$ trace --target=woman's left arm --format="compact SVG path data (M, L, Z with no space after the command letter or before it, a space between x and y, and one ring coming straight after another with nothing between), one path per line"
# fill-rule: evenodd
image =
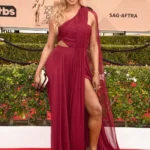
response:
M100 88L100 84L99 69L99 49L97 39L97 24L96 19L93 13L90 12L89 15L89 17L92 23L91 28L91 35L89 48L90 48L92 62L93 64L93 74L92 83L95 90L96 91Z

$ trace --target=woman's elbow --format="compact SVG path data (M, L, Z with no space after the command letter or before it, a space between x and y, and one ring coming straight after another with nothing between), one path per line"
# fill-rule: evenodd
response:
M90 50L96 52L94 51L98 51L98 47L97 43L94 43L90 45Z
M49 50L53 49L54 46L48 43L47 42L45 46L47 50Z

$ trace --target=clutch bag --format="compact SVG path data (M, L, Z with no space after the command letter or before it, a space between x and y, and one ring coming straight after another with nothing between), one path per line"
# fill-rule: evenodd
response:
M44 69L42 69L40 76L40 85L41 85L40 89L41 89L46 86L46 85L48 82L48 78Z

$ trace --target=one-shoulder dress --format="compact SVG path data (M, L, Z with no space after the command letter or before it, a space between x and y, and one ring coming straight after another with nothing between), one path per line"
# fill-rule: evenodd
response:
M49 56L46 62L45 66L47 75L49 79L47 86L47 90L51 111L52 116L51 129L51 146L52 150L85 150L89 145L89 141L88 118L88 114L85 108L84 103L85 99L84 94L85 78L92 79L92 74L90 68L90 62L88 58L88 48L90 40L91 32L91 26L87 24L88 16L88 11L91 11L93 13L97 21L97 16L95 12L87 7L81 6L76 15L71 19L62 24L58 29L58 41L63 41L67 46L67 47L57 45L53 50ZM97 150L119 150L116 138L114 125L113 122L113 118L110 107L105 81L101 81L101 91L99 92L99 96L100 102L103 108L103 116L102 127L99 138L98 146ZM97 26L97 41L99 46L100 54L100 59L102 59L100 45L99 40L99 35L98 24ZM100 69L102 73L103 69L100 63Z

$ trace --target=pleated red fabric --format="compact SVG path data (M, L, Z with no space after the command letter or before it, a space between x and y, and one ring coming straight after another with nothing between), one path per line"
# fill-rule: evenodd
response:
M102 55L99 36L98 21L96 13L92 10L86 7L81 6L76 15L71 19L67 21L60 26L58 30L58 41L63 41L68 47L58 46L54 48L54 49L48 58L45 65L47 76L48 74L49 80L47 87L47 91L49 99L51 109L52 117L52 125L51 144L53 150L85 150L88 145L89 147L89 141L88 118L88 114L84 106L84 99L85 78L92 79L92 70L90 66L89 52L88 48L90 40L91 30L91 26L87 24L88 18L88 11L91 11L94 15L96 19L97 23L97 41L99 49L100 67L100 71L103 75L104 71L102 60ZM101 133L100 133L98 145L98 150L119 150L116 137L112 114L106 86L106 81L101 79L100 83L102 87L98 93L99 99L101 104L103 108L103 117Z

